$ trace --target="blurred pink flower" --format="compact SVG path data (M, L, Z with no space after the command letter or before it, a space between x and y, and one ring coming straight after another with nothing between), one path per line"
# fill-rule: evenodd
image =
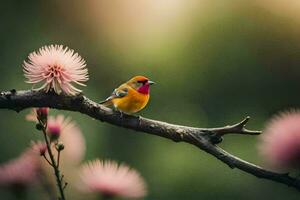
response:
M37 122L38 120L37 121L37 116L36 109L34 108L32 109L31 109L30 113L28 113L25 117L26 120L28 121Z
M88 79L88 70L85 68L86 66L85 60L77 53L67 47L63 47L63 45L51 45L49 46L45 46L41 48L36 52L29 53L28 61L24 61L23 66L24 75L27 79L27 83L37 84L38 83L42 83L42 86L38 90L44 89L47 93L51 88L59 95L62 91L67 94L74 95L82 91L72 85L72 82L82 86L86 86L81 82L86 82Z
M31 109L30 113L28 113L25 117L26 120L29 121L36 122L36 124L39 120L43 122L44 123L46 123L48 118L49 108L43 107L41 108L35 108Z
M266 159L266 160L270 166L276 169L287 169L291 168L300 167L300 111L291 111L282 113L270 120L263 132L261 139L261 143L259 147L260 152Z
M47 132L53 134L53 132L57 136L59 136L59 140L63 143L66 148L61 152L61 159L69 161L64 163L75 164L79 164L83 159L84 158L86 149L85 140L80 129L75 122L70 119L72 118L66 118L62 115L57 115L56 117L52 116L49 116L47 121L48 125ZM35 109L33 109L27 116L26 114L26 119L29 121L37 122L37 115ZM53 153L56 153L56 150L54 150Z
M31 109L30 113L28 113L25 117L25 118L27 121L38 122L37 118L38 114L36 113L38 113L38 109L41 109L39 108L34 108L32 109ZM47 116L49 111L50 110L47 110ZM39 111L40 114L43 112ZM46 114L45 111L44 114Z
M51 117L48 121L47 128L47 133L51 140L56 140L60 137L61 133L61 129L63 128L63 121L61 122L59 121L59 117L55 118L57 119Z
M49 112L49 108L45 107L40 107L42 108L37 108L35 109L36 111L37 118L42 121L45 122L47 121L48 114Z
M49 110L49 108L45 107L41 107L43 108L33 108L25 117L26 120L29 121L36 122L37 124L38 120L38 119L45 123L47 121Z
M51 130L49 128L53 127L53 129L57 129L60 131L59 136L60 134L59 140L64 144L65 148L61 153L61 158L62 160L66 160L71 164L77 164L81 162L85 154L86 147L85 144L85 140L83 136L81 131L75 122L70 119L72 118L66 118L62 115L57 115L56 117L50 116L48 118L48 128L47 132ZM52 152L56 153L56 150Z
M41 167L40 158L31 148L29 148L17 158L6 163L1 165L0 168L0 185L3 186L18 186L25 187L37 182L39 179L40 171Z
M119 165L113 161L106 161L94 160L96 161L91 161L81 167L80 173L81 183L78 188L85 192L93 192L101 194L107 196L117 196L127 198L140 198L145 196L147 192L145 183L143 179L137 171L128 167L128 166L123 164Z
M36 142L34 141L31 142L31 147L33 150L35 152L42 156L43 154L44 156L47 150L47 146L45 142L37 141Z

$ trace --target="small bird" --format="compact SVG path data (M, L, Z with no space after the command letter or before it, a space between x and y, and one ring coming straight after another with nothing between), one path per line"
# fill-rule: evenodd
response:
M99 103L106 106L111 106L112 104L114 108L118 110L127 114L130 114L135 113L141 110L146 106L148 102L150 97L149 92L150 94L150 85L154 84L155 83L144 76L135 76L125 83L124 83L114 90L110 96L105 100Z

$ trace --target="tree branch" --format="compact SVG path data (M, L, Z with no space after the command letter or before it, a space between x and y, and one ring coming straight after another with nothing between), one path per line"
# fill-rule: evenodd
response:
M263 178L284 184L295 188L300 191L300 180L296 178L292 177L285 173L278 173L270 171L241 159L230 154L219 147L215 145L222 141L222 136L228 134L257 135L261 133L260 131L254 131L246 129L245 126L250 118L248 117L236 124L218 128L200 128L177 125L150 119L123 114L116 112L104 106L100 105L81 95L75 96L67 96L63 94L59 95L52 93L46 93L39 91L22 91L10 90L12 91L0 92L0 108L14 110L18 112L26 108L33 107L47 107L78 112L85 114L93 118L110 123L114 125L135 130L137 131L159 136L170 139L176 142L186 142L194 145L212 155L232 168L237 168L259 178Z

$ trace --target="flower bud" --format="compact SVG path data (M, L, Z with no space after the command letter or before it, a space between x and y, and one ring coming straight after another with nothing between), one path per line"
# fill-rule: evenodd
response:
M42 130L43 129L43 125L39 123L36 124L36 129L38 130Z
M56 123L52 124L50 124L52 123L48 124L47 131L48 136L49 136L51 141L57 140L59 137L61 133L61 128L59 124L54 124Z
M48 110L50 110L46 107L41 107L43 108L37 108L36 110L37 118L40 120L44 123L46 123L48 115Z
M61 143L59 143L56 145L56 149L59 151L61 151L65 148L63 143L59 142Z

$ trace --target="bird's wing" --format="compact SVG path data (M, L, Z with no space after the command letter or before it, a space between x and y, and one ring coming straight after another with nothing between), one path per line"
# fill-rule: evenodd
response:
M121 86L115 89L114 90L110 96L106 99L104 101L100 102L100 104L109 105L111 104L111 100L115 98L120 98L125 97L128 93L128 86L124 85L121 85Z
M113 92L111 96L114 96L114 98L121 98L127 95L128 93L128 86L122 86L120 87L115 89Z

